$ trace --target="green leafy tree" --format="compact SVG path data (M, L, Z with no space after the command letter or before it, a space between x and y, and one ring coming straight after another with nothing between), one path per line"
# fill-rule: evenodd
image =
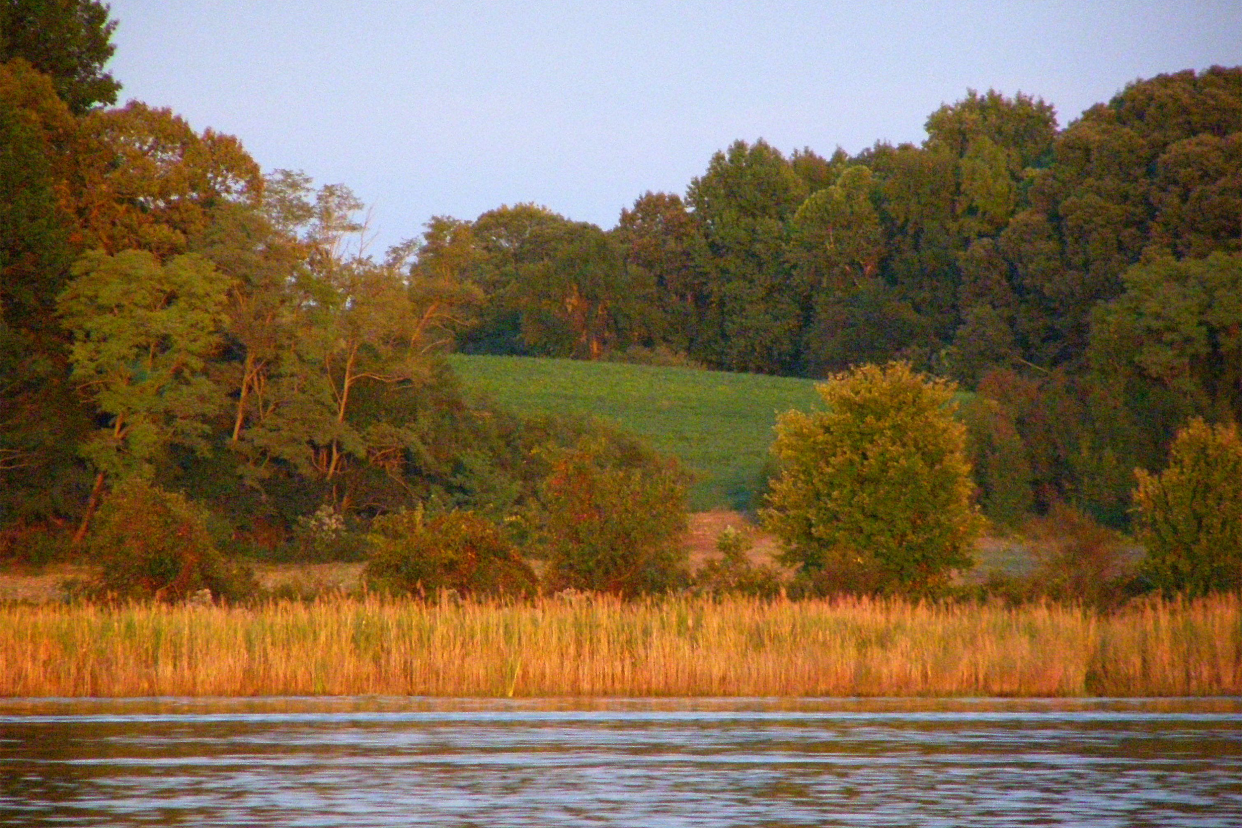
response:
M546 208L532 204L520 204L513 206L504 206L481 214L473 224L473 240L477 253L470 267L470 280L484 293L485 303L478 326L462 337L461 348L464 352L525 355L536 353L525 337L523 303L528 300L532 269L537 274L546 268L558 249L564 228L569 224L568 220Z
M470 266L477 256L472 241L472 232L469 223L433 217L422 240L408 240L391 248L385 259L384 267L404 280L416 320L411 336L411 346L420 353L444 352L452 348L461 334L478 324L478 314L484 302L483 291L469 279ZM443 222L452 222L443 247L439 246Z
M214 597L240 601L254 593L256 585L250 573L224 559L215 546L207 526L208 516L205 510L179 494L166 491L141 478L131 477L118 485L110 492L88 537L87 548L90 558L101 565L97 588L104 596L172 601L184 600L200 589L209 589Z
M929 337L928 322L899 294L879 279L871 278L848 290L828 292L817 298L815 314L803 337L803 368L807 375L821 377L864 363L880 363L895 357L925 363L925 344Z
M941 352L940 356L942 363L952 375L968 387L974 387L982 376L992 369L1008 367L1014 364L1020 359L1014 338L1012 326L1006 318L990 304L979 304L966 307L963 313L963 322L955 334L953 345Z
M255 371L245 429L238 433L237 448L245 458L247 478L256 483L278 466L288 467L344 512L350 505L346 471L365 463L376 452L399 448L406 435L386 429L360 430L350 416L361 383L393 384L418 378L425 367L412 346L416 315L402 275L363 256L364 224L356 218L363 206L346 186L329 184L312 194L307 179L291 173L278 182L278 199L269 210L273 223L299 242L292 277L283 284L291 292L285 299L267 301L280 323L271 342L251 341L256 356L262 359L261 370Z
M207 129L197 134L185 120L170 111L132 101L123 108L92 111L81 120L79 144L74 154L74 204L86 246L115 254L127 249L146 249L162 257L188 252L190 238L207 230L217 209L239 203L257 206L261 203L264 183L260 169L235 137Z
M540 353L590 359L599 359L608 347L627 335L627 312L645 300L650 301L650 287L641 271L630 272L620 246L593 224L576 223L564 227L558 237L556 246L548 260L524 269L518 301L523 313L522 328L524 341Z
M1195 415L1226 422L1242 416L1242 298L1242 254L1217 252L1204 259L1175 260L1166 256L1153 257L1123 272L1124 293L1095 308L1088 354L1090 369L1079 381L1087 392L1089 440L1081 440L1074 471L1077 487L1093 510L1121 526L1128 512L1132 482L1129 471L1135 467L1152 468L1162 462L1173 434Z
M687 197L707 243L710 300L709 326L699 353L692 354L713 366L725 369L774 373L791 370L797 361L804 312L796 291L791 290L792 275L787 256L789 223L807 195L807 186L779 151L761 140L752 145L739 141L714 155L705 174L691 181Z
M883 249L883 239L878 215L872 202L873 176L865 166L853 165L845 169L835 183L814 193L799 207L792 220L791 256L799 273L799 279L813 296L826 292L851 288L876 274Z
M1018 313L1017 259L1039 258L1044 237L1033 238L1031 252L1012 256L1000 240L1017 216L1029 207L1033 183L1051 162L1057 122L1051 105L1022 94L1010 98L993 91L982 94L971 91L963 100L941 107L927 119L928 140L920 147L879 145L859 156L876 178L877 209L884 232L884 252L878 273L898 302L904 302L922 320L920 342L900 356L928 365L936 364L934 356L952 342L952 370L958 373L964 352L971 352L971 362L994 353L1000 365L1027 354L1021 351L1028 326L1040 337L1051 324L1051 311L1031 303L1046 316L1031 321ZM987 319L988 343L981 349L966 340L984 330L979 310L968 320L969 310L988 304L998 314ZM1053 282L1063 271L1060 241L1056 241L1051 272ZM964 372L974 379L986 365L974 365ZM998 322L1011 329L1008 335L996 329ZM1018 351L1010 354L1006 340ZM965 321L971 329L959 331Z
M434 216L425 225L425 230L417 247L417 257L414 267L425 277L446 280L462 281L468 279L481 254L475 240L473 223L446 216Z
M31 329L49 326L48 312L67 277L73 253L69 240L74 228L72 215L64 208L60 194L66 187L68 176L68 149L75 132L75 123L63 103L57 99L48 79L20 60L0 65L0 277L0 311L7 326Z
M527 204L490 211L477 218L470 234L476 247L470 262L471 281L482 290L486 298L480 326L462 340L466 352L510 353L597 359L610 347L641 334L651 325L645 324L643 309L650 307L653 293L648 273L628 266L622 247L608 234L588 223L571 222L545 208Z
M1198 595L1220 590L1236 590L1242 586L1242 441L1234 424L1212 426L1197 418L1179 432L1170 449L1168 467L1158 475L1138 470L1135 496L1138 536L1148 549L1140 571L1153 586L1165 592Z
M928 137L925 147L933 151L944 151L957 159L957 179L955 213L958 222L957 233L964 237L994 234L1003 228L1022 202L1025 181L1035 169L1046 165L1051 159L1053 141L1056 134L1056 115L1053 107L1044 101L1020 93L1011 99L991 89L982 95L970 89L966 98L952 105L943 106L929 117L926 126Z
M271 408L270 382L283 354L291 350L299 304L306 300L307 246L294 235L281 230L266 204L262 208L246 203L236 203L215 209L211 223L201 232L189 238L189 246L234 280L234 289L229 293L226 357L212 362L212 373L234 400L230 442L236 446L246 428L265 419Z
M972 304L981 301L992 305L1012 327L1019 358L1044 368L1071 364L1081 356L1082 342L1067 333L1063 320L1077 302L1075 297L1079 288L1079 275L1064 265L1062 244L1053 223L1042 210L1028 209L1015 214L995 241L984 239L979 258L969 264L963 259L963 312ZM976 253L976 241L966 253L967 259Z
M772 450L780 467L762 514L765 524L785 545L785 562L826 587L856 591L918 591L943 585L952 571L969 566L978 520L971 500L972 488L964 428L951 417L952 385L917 374L904 362L882 366L865 366L837 376L818 386L826 410L810 413L790 411L780 417Z
M988 519L999 525L1009 527L1017 526L1033 512L1034 503L1032 487L1033 475L1025 447L1017 430L1012 413L995 400L982 395L974 395L959 408L959 416L967 429L967 446L981 509Z
M847 153L839 146L827 160L808 147L792 152L789 157L789 164L806 186L807 192L812 194L837 182L843 169L851 163Z
M229 361L216 365L234 400L229 441L243 479L279 509L286 520L326 503L343 514L360 507L384 512L408 504L414 495L406 476L411 455L425 453L429 415L413 406L425 383L434 384L434 352L449 346L457 332L469 324L480 292L442 257L441 221L429 228L427 240L399 243L378 263L365 254L366 235L361 203L345 185L330 185L315 190L306 175L280 170L267 179L261 208L242 201L216 210L208 231L190 242L239 279L229 307Z
M1150 233L1153 242L1169 249L1178 257L1203 257L1216 250L1239 250L1242 246L1242 131L1235 131L1225 136L1212 133L1201 133L1169 145L1157 161L1158 170L1151 197L1158 210Z
M960 157L966 157L975 143L985 138L993 146L1005 148L1009 156L1010 172L1020 174L1023 169L1037 166L1049 161L1057 126L1055 110L1051 104L1022 93L1010 98L994 90L982 94L969 89L965 98L951 105L943 105L927 118L928 146L940 146Z
M351 417L359 386L370 383L393 384L418 380L427 371L427 362L409 346L416 319L405 286L390 273L365 263L353 263L336 275L332 302L306 307L296 323L291 352L282 354L271 385L270 412L248 430L244 438L260 455L288 462L301 473L328 486L334 503L347 510L349 495L345 472L389 450L400 452L409 434L381 425L363 430Z
M475 326L485 298L482 290L471 279L473 269L480 259L471 223L438 215L430 220L421 239L397 246L389 253L388 267L408 273L410 294L419 314L416 336L425 351L450 349L462 334Z
M683 353L698 350L710 298L706 268L706 243L699 225L680 197L673 194L648 192L636 200L632 208L623 210L614 234L624 249L628 263L646 273L654 282L655 295L650 304L648 324L653 339Z
M75 339L71 353L72 381L85 393L108 423L81 445L80 452L97 471L95 487L78 535L81 539L106 478L149 474L154 460L173 443L201 448L209 430L209 418L223 407L224 395L206 373L206 363L217 354L223 340L227 294L234 283L203 257L193 254L174 257L162 265L150 252L131 250L112 257L98 251L85 255L74 267L74 279L58 299L60 317Z
M875 187L871 171L863 165L845 166L836 182L810 195L792 218L789 257L795 271L796 289L806 323L802 343L802 372L816 377L862 362L883 361L899 355L923 333L923 325L911 307L877 277L885 248L880 220L872 200Z
M957 322L956 287L960 278L955 264L963 245L955 204L959 160L945 148L927 149L907 144L896 147L879 145L858 159L871 169L877 196L877 210L884 233L884 247L876 276L887 295L883 301L902 304L922 320L918 326L923 332L918 343L909 343L926 352L933 350L932 343L947 336ZM913 359L913 352L892 351L880 357L881 361L897 358ZM926 358L914 358L916 364L926 364Z
M0 63L20 57L53 79L59 96L75 114L80 114L96 104L113 104L121 84L102 68L115 51L110 39L117 23L109 18L109 6L96 0L3 0L0 4Z
M1096 373L1117 381L1126 379L1161 386L1181 398L1191 413L1223 419L1242 418L1242 254L1216 252L1204 259L1175 260L1165 256L1130 268L1121 276L1126 289L1120 296L1096 309L1092 331L1092 359Z
M1134 82L1105 104L1094 105L1055 138L1052 163L1031 180L1030 203L1049 229L1033 238L1039 249L1028 252L1020 243L1011 258L1019 263L1017 284L1032 317L1037 317L1048 338L1059 343L1058 362L1080 364L1087 349L1094 305L1123 293L1122 273L1143 259L1145 250L1164 248L1183 256L1204 257L1214 250L1238 250L1236 199L1237 157L1230 136L1242 131L1242 68L1214 67L1202 72L1186 71ZM1046 248L1051 241L1058 250L1061 264L1049 268ZM1030 270L1020 263L1028 258L1037 266Z

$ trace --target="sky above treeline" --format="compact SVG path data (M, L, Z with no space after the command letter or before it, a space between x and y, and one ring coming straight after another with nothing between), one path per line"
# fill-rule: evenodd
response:
M879 141L920 143L926 118L941 104L959 100L971 89L1031 94L1055 105L1062 127L1133 80L1173 71L1242 64L1242 4L1234 0L1079 0L1075 2L673 2L401 2L397 0L110 0L117 51L108 68L123 85L120 97L170 107L195 126L237 135L264 169L302 169L320 184L346 183L372 208L373 252L417 234L433 214L469 219L500 205L534 201L573 219L609 227L647 190L679 193L706 168L712 154L735 141L763 138L786 153L806 146L827 157L839 146L853 154Z

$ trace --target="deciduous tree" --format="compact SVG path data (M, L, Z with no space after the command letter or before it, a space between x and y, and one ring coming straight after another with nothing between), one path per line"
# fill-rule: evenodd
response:
M971 545L978 526L974 506L964 427L955 421L948 410L954 390L950 384L917 374L906 363L893 363L886 366L864 366L817 386L826 410L811 413L791 411L779 417L773 451L779 467L762 519L785 547L784 560L824 587L854 591L919 591L943 585L952 571L971 565Z
M79 534L80 539L107 478L149 474L153 460L173 443L200 447L208 431L208 418L223 407L223 394L206 373L206 362L218 353L226 320L226 299L233 282L203 257L193 254L174 257L163 265L150 252L131 250L112 257L98 251L85 255L74 267L74 279L58 299L59 311L65 326L73 332L72 379L107 420L80 448L81 453L97 471L96 485Z
M807 195L807 186L777 150L761 140L752 145L739 141L714 155L705 174L691 181L687 198L701 227L709 249L710 329L697 356L715 366L735 370L775 373L791 370L796 363L803 315L786 255L789 222Z
M80 114L98 104L113 104L121 84L102 69L115 50L110 40L117 22L109 19L109 6L97 0L3 0L0 4L0 63L20 57L53 79L58 94L73 113Z
M1197 595L1219 590L1235 590L1242 586L1242 443L1235 425L1212 426L1197 418L1179 432L1171 447L1167 469L1157 475L1139 469L1135 500L1139 536L1148 548L1141 571L1157 589L1170 593Z
M0 512L57 512L66 504L57 502L62 485L76 479L74 445L88 423L67 382L68 340L55 318L55 298L65 285L75 253L73 216L63 203L76 124L47 77L19 58L0 65L0 400Z

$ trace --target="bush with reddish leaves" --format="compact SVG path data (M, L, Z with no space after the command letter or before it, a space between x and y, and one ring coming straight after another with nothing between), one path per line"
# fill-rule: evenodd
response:
M90 559L100 564L101 572L95 591L99 596L126 599L151 599L171 602L184 600L203 589L209 589L214 597L238 601L254 593L255 583L249 572L230 563L217 550L207 527L207 512L180 494L166 491L140 478L130 478L119 483L107 497L95 518L87 540L86 550Z
M688 585L687 552L681 541L687 522L686 476L674 462L663 460L648 452L628 457L603 441L587 439L559 454L541 488L536 518L537 536L549 560L548 579L550 588L596 591L628 596L666 591Z
M369 537L372 554L363 575L368 587L376 591L435 598L447 590L462 596L491 597L534 595L537 587L535 574L497 525L474 512L458 510L427 517L421 508L374 519Z

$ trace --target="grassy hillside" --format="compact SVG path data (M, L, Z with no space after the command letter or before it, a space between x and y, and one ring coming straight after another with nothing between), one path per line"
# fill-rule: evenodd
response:
M751 509L762 475L777 413L793 408L809 409L819 404L812 380L610 363L507 357L451 355L448 360L467 388L486 394L505 406L523 413L573 412L598 416L646 439L656 450L679 458L698 478L691 492L692 510L719 508Z

